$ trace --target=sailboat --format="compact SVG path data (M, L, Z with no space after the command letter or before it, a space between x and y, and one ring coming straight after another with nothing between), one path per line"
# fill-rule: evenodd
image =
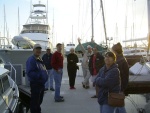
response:
M97 47L99 52L103 54L105 53L103 52L106 52L108 48L107 49L107 36L105 23L104 12L103 6L103 2L104 1L100 0L101 4L102 13L103 21L105 35L106 43L106 45L103 46L101 43L101 45L97 44L94 40L94 25L93 10L93 0L91 0L91 41L89 42L83 43L82 45L85 49L87 46L88 45L89 45L94 48L95 47ZM81 49L79 44L78 44L75 49L75 51L80 53L81 52L82 54Z

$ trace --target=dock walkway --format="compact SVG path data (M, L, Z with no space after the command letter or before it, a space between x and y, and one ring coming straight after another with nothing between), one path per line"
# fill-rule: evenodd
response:
M63 102L58 103L54 101L54 92L53 92L49 90L46 93L45 91L43 102L41 106L42 108L42 113L99 113L99 104L97 103L97 99L90 98L95 94L95 90L92 86L92 82L90 88L91 89L86 89L82 88L82 84L81 83L83 79L84 78L80 75L76 77L76 81L75 85L76 89L74 90L70 90L69 87L69 81L66 67L67 69L66 63L64 63L64 68L61 91L61 95L64 96L65 101ZM150 101L146 102L144 95L138 94L134 94L132 95L128 95L126 98L125 103L125 107L127 111L127 113L137 113L137 110L133 102L134 101L136 105L140 108L145 108L145 106L149 106L150 105ZM147 81L148 84L150 84L150 77L147 76L144 80L142 76L130 76L130 82L128 88L130 88L126 91L132 92L132 90L138 89L141 91L142 89L140 85L137 89L136 86L132 83L137 83L142 81L145 82ZM150 113L150 108L148 107L146 109L148 112L145 113ZM31 90L27 89L29 93L29 91ZM142 87L145 86L144 84ZM78 73L81 74L81 72ZM150 91L149 88L148 90ZM22 87L23 89L23 86Z

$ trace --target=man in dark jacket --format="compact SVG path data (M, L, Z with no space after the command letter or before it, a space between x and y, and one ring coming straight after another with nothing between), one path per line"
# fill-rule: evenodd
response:
M40 45L41 44L35 44L33 48L33 55L29 57L26 63L26 71L28 78L29 82L30 80L31 94L30 109L31 113L41 113L41 110L40 106L43 100L44 91L45 87L44 85L48 78L48 74L45 66L43 62L40 57L41 53L41 49L42 49Z
M117 65L118 63L118 67L120 71L121 83L121 92L124 92L127 87L129 80L129 69L128 64L126 59L123 55L123 52L122 47L120 43L115 44L112 48L113 52L116 54L117 59L116 60ZM126 113L125 107L121 107L116 109L116 113Z
M53 87L53 83L54 77L52 71L51 61L52 57L52 55L51 50L48 46L46 51L47 53L43 55L42 59L45 65L48 72L48 80L45 84L45 91L48 90L49 86L49 82L50 84L50 89L51 91L55 91Z
M97 47L95 47L93 48L93 52L94 54L90 57L89 64L89 69L90 73L92 76L92 77L91 81L94 82L96 77L97 77L97 75L99 71L104 65L104 58L98 51ZM99 91L98 86L97 88L94 84L93 86L95 86L96 90L96 95L92 96L91 98L97 98L98 92Z

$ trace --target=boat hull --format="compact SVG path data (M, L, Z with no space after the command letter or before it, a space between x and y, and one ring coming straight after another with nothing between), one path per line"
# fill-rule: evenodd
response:
M3 49L1 50L0 51L0 58L4 64L7 64L9 62L12 64L22 64L23 65L23 69L25 69L26 62L29 56L31 56L33 54L33 50L31 49L21 49L11 50ZM42 52L41 57L45 52L45 50L42 50Z

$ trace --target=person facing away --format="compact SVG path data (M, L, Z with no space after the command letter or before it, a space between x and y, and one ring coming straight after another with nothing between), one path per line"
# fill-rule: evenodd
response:
M78 42L81 49L83 53L82 67L83 73L84 81L82 82L83 88L88 89L89 87L89 79L91 75L89 69L89 65L88 67L90 56L94 53L92 51L92 47L89 45L87 46L87 50L84 50L86 49L82 46L81 41L81 40L82 39L78 38Z
M50 87L50 89L51 91L55 91L53 87L53 80L54 80L54 77L52 73L52 66L51 66L52 53L51 53L51 50L50 47L47 47L47 49L46 49L46 54L43 55L42 59L44 63L48 72L48 81L45 83L45 91L48 90L49 87ZM50 85L50 86L49 86Z
M112 48L112 50L116 55L117 59L116 60L117 65L118 63L118 67L120 71L121 83L121 92L124 92L127 87L129 80L129 67L126 59L123 55L122 45L119 43L115 44ZM116 109L116 113L126 113L125 107L119 107Z
M104 59L105 63L105 65L101 68L97 78L95 79L95 83L99 88L98 98L98 102L100 106L100 113L114 113L114 112L116 108L117 107L113 107L109 105L108 104L108 93L111 92L115 93L119 93L121 89L120 84L120 78L119 69L117 67L116 61L116 57L114 53L112 52L107 52L105 55Z
M41 49L42 49L40 44L35 44L33 48L33 55L28 58L26 62L26 74L27 72L28 79L30 82L31 93L30 108L31 113L41 113L41 108L40 106L43 100L44 91L45 87L45 83L48 79L48 74L45 66L43 62L40 57L41 53Z
M94 47L93 50L93 55L90 57L89 62L89 69L91 76L92 74L91 81L94 82L95 81L95 77L96 78L99 71L104 65L104 57L98 52L98 48L96 47ZM95 95L90 98L97 98L98 92L99 91L98 87L96 87L93 83L94 88L95 86L96 91L96 95Z
M71 47L70 52L67 57L67 68L68 72L69 80L70 89L77 89L74 87L75 83L76 73L78 68L80 67L77 66L78 60L78 58L76 54L75 55L75 51L73 47L72 49Z
M51 62L53 70L54 79L55 83L55 97L54 95L55 102L63 102L64 100L64 99L61 95L60 97L60 92L61 84L63 73L63 56L61 52L62 48L62 44L59 43L55 46L57 47L57 51L53 54L52 58L52 62Z

